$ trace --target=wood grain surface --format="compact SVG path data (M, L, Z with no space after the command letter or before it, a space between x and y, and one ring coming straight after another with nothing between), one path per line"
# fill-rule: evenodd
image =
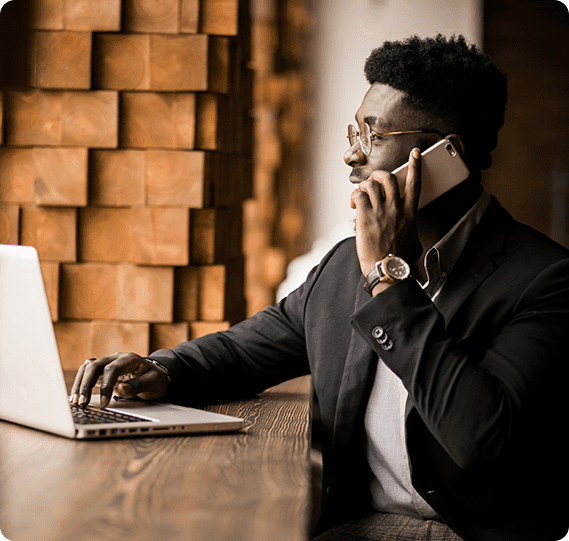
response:
M0 421L0 531L12 541L202 541L304 540L308 538L309 502L309 433L310 379L306 377L282 384L250 399L212 406L206 409L245 418L245 427L237 433L229 434L123 439L104 441L73 441Z

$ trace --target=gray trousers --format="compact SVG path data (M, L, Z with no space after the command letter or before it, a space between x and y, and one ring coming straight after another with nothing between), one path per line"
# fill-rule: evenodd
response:
M380 513L376 512L354 519L329 530L317 537L312 541L462 541L461 537L456 534L446 525L436 521L419 519L403 515Z

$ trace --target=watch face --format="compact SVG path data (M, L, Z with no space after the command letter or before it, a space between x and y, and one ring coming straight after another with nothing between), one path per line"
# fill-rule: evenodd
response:
M396 257L388 258L384 263L384 267L386 274L397 280L401 280L406 278L409 273L409 268L406 262L400 258Z

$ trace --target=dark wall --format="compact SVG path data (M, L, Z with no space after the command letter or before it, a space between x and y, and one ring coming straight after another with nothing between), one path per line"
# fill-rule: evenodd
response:
M31 2L27 0L13 0L6 3L0 12L0 88L13 87L23 87L29 85L30 37Z
M490 192L496 195L516 218L555 238L562 244L569 245L568 211L569 201L567 194L569 187L569 12L561 2L550 0L485 0L485 50L509 76L509 99L505 124L500 135L498 147L493 154L494 162L492 168L485 173L485 184Z

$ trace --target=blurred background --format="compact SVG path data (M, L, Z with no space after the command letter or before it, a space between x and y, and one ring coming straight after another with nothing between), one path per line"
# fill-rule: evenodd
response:
M568 60L569 12L563 3L553 0L321 0L12 0L3 7L0 16L0 243L29 244L37 247L64 367L74 368L86 358L127 349L141 354L229 326L263 308L281 296L297 285L320 256L351 229L349 168L343 163L347 129L367 89L362 67L369 52L385 40L460 33L487 52L509 76L509 106L492 167L483 177L486 186L515 217L568 246L569 151L567 142L569 65Z

